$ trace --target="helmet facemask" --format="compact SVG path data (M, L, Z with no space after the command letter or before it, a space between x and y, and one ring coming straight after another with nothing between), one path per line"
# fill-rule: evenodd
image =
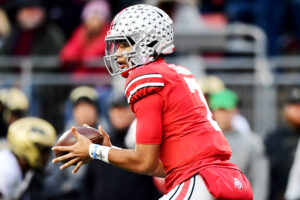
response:
M121 36L110 36L112 37L107 36L105 39L106 43L106 48L105 53L106 51L106 55L104 58L104 62L106 66L107 69L111 75L114 75L122 73L138 65L136 64L132 61L137 59L132 59L137 55L135 51L134 50L134 43L127 38L129 37ZM122 41L126 41L132 49L129 51L125 51L118 53L117 51L119 47L119 43ZM127 64L128 62L128 67L123 69L121 68L117 62L118 57L119 57L121 56L125 57Z
M113 75L119 74L129 70L133 68L150 62L156 59L157 53L153 47L158 45L158 40L157 42L154 34L148 35L146 33L140 34L142 33L138 32L134 34L129 36L108 36L105 38L106 44L106 55L104 59L105 64L110 74ZM130 51L124 51L120 53L117 53L118 47L118 43L121 41L126 41L130 45L131 49ZM117 58L120 56L124 56L128 64L128 67L123 69L120 68L117 62Z

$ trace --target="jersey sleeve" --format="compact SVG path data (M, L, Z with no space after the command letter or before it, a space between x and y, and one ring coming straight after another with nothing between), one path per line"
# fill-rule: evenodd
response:
M132 107L136 102L145 97L152 94L157 93L164 87L165 83L163 76L159 73L155 72L155 71L150 69L142 70L138 68L137 68L130 74L126 81L125 88L125 94L129 103L131 107L131 109L133 109Z
M144 98L136 103L134 107L134 111L136 114L137 121L136 130L136 144L160 144L162 139L162 111L164 106L164 102L161 96L157 94L153 94Z

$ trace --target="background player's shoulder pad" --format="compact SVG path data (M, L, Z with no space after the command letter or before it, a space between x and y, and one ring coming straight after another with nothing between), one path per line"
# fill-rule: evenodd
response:
M159 91L164 87L165 83L163 76L159 73L153 69L144 67L140 67L132 71L129 75L126 81L125 88L125 93L129 104L133 104L137 101L148 95L159 92Z

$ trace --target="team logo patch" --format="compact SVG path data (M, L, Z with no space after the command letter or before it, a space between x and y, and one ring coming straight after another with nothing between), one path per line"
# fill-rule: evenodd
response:
M236 178L234 178L234 185L236 189L241 190L243 189L243 186L241 182Z

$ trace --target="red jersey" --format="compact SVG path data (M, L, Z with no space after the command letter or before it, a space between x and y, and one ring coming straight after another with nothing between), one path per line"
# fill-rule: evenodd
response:
M162 120L161 125L161 131L151 132L151 136L144 134L150 131L140 131L137 127L136 140L137 144L160 144L160 157L166 173L166 185L168 190L172 189L173 187L191 177L205 167L213 165L217 165L237 167L228 161L231 155L231 150L224 136L216 122L212 119L212 115L204 97L195 78L189 70L181 66L177 66L172 64L168 64L161 58L156 61L137 68L130 72L125 85L125 92L132 111L136 113L135 104L140 100L155 94L160 96L162 104L161 115ZM154 122L148 120L150 124Z

